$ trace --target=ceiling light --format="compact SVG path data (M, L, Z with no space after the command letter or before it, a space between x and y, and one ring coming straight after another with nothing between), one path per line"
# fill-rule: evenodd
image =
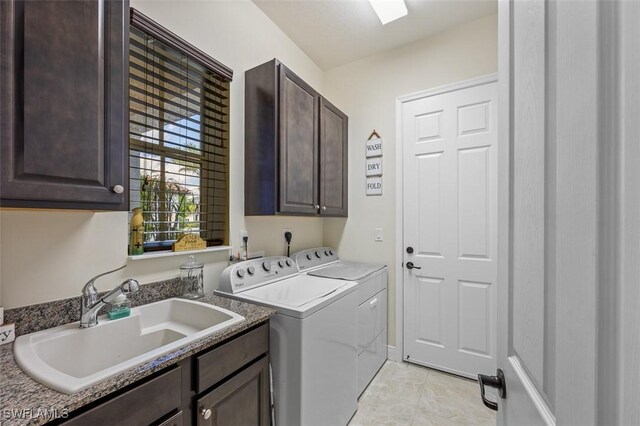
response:
M373 8L383 25L400 18L406 16L408 12L404 0L369 0Z

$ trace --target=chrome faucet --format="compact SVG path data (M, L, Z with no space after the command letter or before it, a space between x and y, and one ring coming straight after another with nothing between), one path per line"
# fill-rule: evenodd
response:
M89 280L84 286L82 290L81 301L81 309L80 328L87 328L92 327L98 324L97 317L98 312L108 303L112 301L121 294L129 295L138 291L139 287L139 282L133 279L128 279L101 298L99 298L97 289L95 287L94 282L99 278L103 276L120 270L126 267L127 265L121 267L98 275Z

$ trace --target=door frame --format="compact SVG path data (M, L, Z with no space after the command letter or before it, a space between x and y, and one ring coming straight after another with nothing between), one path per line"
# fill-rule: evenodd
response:
M403 120L402 111L403 104L424 98L495 82L499 84L498 73L495 72L417 92L397 97L396 102L396 144L395 148L396 162L396 171L395 175L396 183L396 192L395 231L396 237L395 252L395 347L389 345L388 358L395 361L402 361L404 357L404 285L403 277L404 239L403 204L404 199L403 174L403 153L404 155L402 124ZM500 252L496 259L498 271L501 263ZM498 153L498 181L500 178L500 157ZM498 220L498 237L501 232L500 220ZM500 114L500 106L498 105L498 114ZM498 219L501 213L498 209ZM497 144L499 150L499 136ZM498 119L498 127L501 120ZM497 186L500 187L500 181Z

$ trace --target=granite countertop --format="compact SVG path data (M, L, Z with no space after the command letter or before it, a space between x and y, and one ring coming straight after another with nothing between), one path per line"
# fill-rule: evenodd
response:
M198 300L227 309L243 316L245 320L237 324L162 355L141 365L137 366L97 384L76 394L68 395L49 388L35 381L18 367L13 356L13 343L0 346L0 426L25 425L39 425L86 405L158 371L212 346L270 318L276 312L272 309L213 295Z

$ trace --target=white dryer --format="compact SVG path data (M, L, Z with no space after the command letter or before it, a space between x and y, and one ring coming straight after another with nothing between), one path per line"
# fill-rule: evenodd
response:
M278 426L307 425L311 426L346 425L357 409L356 344L357 329L356 310L358 300L357 283L349 280L332 280L299 273L298 267L290 258L279 256L240 262L227 267L221 275L220 288L216 294L270 307L278 312L270 321L270 352L274 382L275 422Z
M387 289L388 271L386 265L346 261L340 260L335 250L329 247L321 247L296 252L291 256L298 266L299 270L310 276L333 281L337 279L357 282L357 293L358 297L357 318L358 327L357 336L357 379L358 397L362 393L384 363L387 358Z

